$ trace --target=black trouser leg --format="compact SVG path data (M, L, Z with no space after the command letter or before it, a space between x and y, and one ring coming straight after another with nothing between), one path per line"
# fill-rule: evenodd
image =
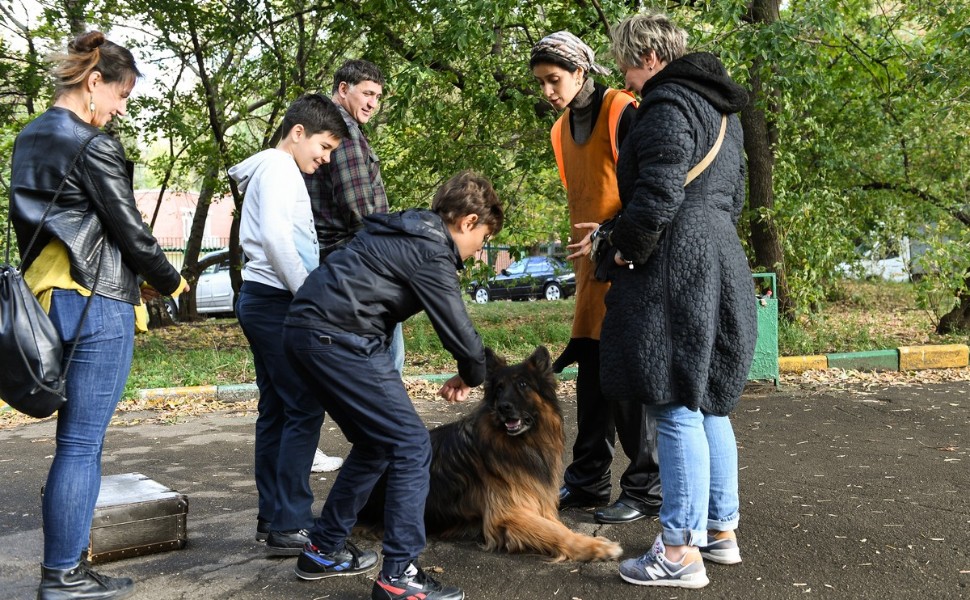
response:
M621 476L620 483L622 491L619 500L641 512L656 513L662 502L662 494L656 441L657 437L656 422L648 414L644 406L638 399L632 398L615 403L617 435L624 452L630 460L630 464Z
M599 366L599 342L595 340L574 340L570 342L572 356L578 361L577 388L577 422L578 432L573 448L573 459L564 472L564 482L571 491L608 501L611 491L611 473L610 468L614 455L616 432L612 407L603 398L600 387Z

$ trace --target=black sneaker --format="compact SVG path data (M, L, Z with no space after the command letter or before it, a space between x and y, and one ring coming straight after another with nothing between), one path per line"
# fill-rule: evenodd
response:
M407 599L438 600L464 600L464 592L457 587L443 586L412 563L401 577L394 579L387 578L382 572L376 579L372 590L371 600L403 600Z
M293 531L270 531L267 538L266 543L268 554L272 556L299 556L303 551L304 545L309 542L308 531L304 529Z
M371 550L360 551L353 543L346 541L343 549L329 553L321 553L319 549L311 543L307 543L299 557L295 569L296 576L304 580L316 580L333 576L352 575L363 573L372 570L378 563L378 554Z

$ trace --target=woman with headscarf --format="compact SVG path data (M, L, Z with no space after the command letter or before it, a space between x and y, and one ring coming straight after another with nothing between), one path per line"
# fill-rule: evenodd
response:
M610 284L595 280L593 263L587 258L591 245L587 231L616 214L620 207L615 170L616 153L632 124L636 106L631 95L596 82L590 74L606 75L609 71L596 63L593 50L569 31L559 31L543 38L532 48L530 67L546 99L562 114L552 129L552 142L567 195L570 223L583 239L566 247L573 252L567 258L575 261L576 305L570 342L555 364L556 372L577 361L577 416L578 434L573 447L573 461L566 469L558 507L604 506L610 502L611 467L617 435L630 463L620 480L622 491L614 504L596 511L594 517L600 523L626 523L659 513L661 502L659 470L656 459L655 428L636 399L605 402L600 387L600 331L605 311L604 297Z
M659 456L665 493L660 516L662 531L646 555L620 563L621 578L638 585L698 588L709 584L703 559L722 564L741 562L735 531L739 518L737 446L729 415L739 402L753 355L757 329L754 291L749 266L736 229L745 198L745 163L742 126L736 113L747 105L748 92L730 78L721 62L712 53L686 53L686 32L663 14L648 13L627 18L613 29L612 51L630 89L640 91L641 101L635 124L618 158L617 179L623 209L609 237L618 252L606 301L601 371L606 397L641 401L657 422Z

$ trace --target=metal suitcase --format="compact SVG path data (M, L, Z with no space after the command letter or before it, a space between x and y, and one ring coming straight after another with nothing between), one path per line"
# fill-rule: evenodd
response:
M172 490L140 473L128 473L102 477L101 487L92 522L87 559L94 564L131 557L184 548L187 544L187 526L188 496Z

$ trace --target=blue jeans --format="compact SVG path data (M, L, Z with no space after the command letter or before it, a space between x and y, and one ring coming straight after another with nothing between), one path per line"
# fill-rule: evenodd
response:
M236 308L238 320L253 352L257 386L260 394L255 432L255 477L258 494L258 516L270 522L273 531L290 531L309 528L313 521L312 505L313 493L308 480L325 413L318 400L293 369L292 363L285 357L282 338L283 323L293 297L288 291L253 282L244 282Z
M728 417L714 416L691 410L681 405L648 406L648 410L657 422L658 448L661 479L663 487L663 504L659 513L664 544L697 546L707 544L707 531L731 531L736 529L739 521L738 471L737 447L733 429Z
M365 338L352 334L286 326L283 336L287 354L307 382L320 391L319 399L353 447L339 471L319 517L310 531L310 540L324 553L341 549L378 480L386 471L387 485L385 500L382 573L391 577L399 576L411 561L416 560L425 546L424 509L429 488L431 451L430 434L415 409L395 368L389 349L382 340Z
M81 551L88 546L90 528L101 482L101 457L107 427L124 390L131 366L134 342L134 312L131 304L98 296L94 296L67 376L67 402L58 412L56 430L56 449L45 487L42 504L44 535L44 566L53 569L68 569L78 564ZM81 316L88 298L72 290L54 290L49 315L63 342L65 366L76 335Z

